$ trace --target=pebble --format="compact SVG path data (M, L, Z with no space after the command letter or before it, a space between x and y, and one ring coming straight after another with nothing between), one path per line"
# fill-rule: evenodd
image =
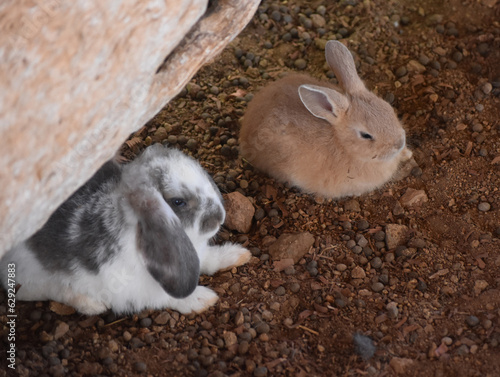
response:
M255 368L254 373L253 372L254 377L266 377L268 374L268 369L266 367L262 366L260 367Z
M379 292L383 290L384 289L384 285L380 282L376 282L372 284L372 290L375 292Z
M421 54L418 59L419 63L420 63L425 66L429 64L430 62L430 61L429 57L424 54Z
M348 267L344 264L340 263L336 265L336 269L341 272L345 271L347 268Z
M141 319L140 322L140 326L143 327L147 327L151 326L152 322L152 319L148 317Z
M228 348L237 343L237 337L235 333L230 331L225 331L222 336L224 341L225 346Z
M373 268L378 269L381 267L383 262L382 262L381 258L377 257L376 257L372 259L370 263Z
M292 293L296 293L300 291L300 284L296 282L295 282L290 285L290 290Z
M368 229L369 227L370 226L368 221L364 219L357 221L357 228L362 231Z
M405 66L402 66L398 68L395 73L396 77L401 77L405 76L408 72Z
M480 322L478 318L476 316L472 315L466 318L466 320L467 325L471 326L469 327L474 327L478 325Z
M446 344L444 345L450 346L453 342L453 340L449 337L444 337L441 339L441 343Z
M123 336L124 341L128 342L129 341L132 339L132 335L127 331L124 331Z
M394 319L398 318L399 310L396 302L391 302L387 304L386 307L388 314L389 318Z
M385 239L388 250L394 249L398 246L404 244L407 238L408 227L404 225L394 224L387 224L385 228Z
M362 279L366 277L366 274L363 268L359 266L357 266L352 270L351 275L351 277L354 279Z
M354 199L347 201L344 205L344 210L347 212L360 212L361 210L360 205L358 201Z
M263 322L259 322L255 327L256 332L259 334L265 334L269 333L270 329L270 327L267 323L262 321Z
M486 212L490 210L491 209L491 205L487 202L482 202L478 205L478 209L483 212Z
M488 82L484 84L481 87L482 92L487 95L490 94L493 89L493 87L491 83Z
M285 287L281 286L279 287L275 290L275 294L278 296L284 296L286 293Z
M294 61L294 65L296 69L301 70L305 69L307 67L307 63L304 59L300 58Z
M135 363L134 364L134 368L137 372L142 373L146 372L147 368L147 365L143 362L137 362Z
M30 320L36 322L40 320L42 316L42 312L39 310L33 310L30 314Z

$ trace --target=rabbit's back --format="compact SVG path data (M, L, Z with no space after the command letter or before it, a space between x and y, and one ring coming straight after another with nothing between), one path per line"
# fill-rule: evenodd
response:
M296 175L301 175L302 165L307 166L311 163L321 163L311 152L311 148L331 148L333 135L330 126L327 121L312 116L302 103L298 91L299 86L305 84L318 85L322 82L307 75L297 74L291 74L261 89L249 104L243 119L240 134L240 146L241 154L255 167L281 180L287 180ZM297 162L296 156L301 156L301 164L290 164L291 159ZM337 86L326 84L333 88Z
M123 216L116 203L114 193L121 177L121 171L119 165L111 161L103 165L95 175L56 210L41 229L26 241L27 247L31 250L42 265L49 271L69 271L77 266L81 266L94 273L98 271L99 267L119 251L117 241L120 237L120 232L123 227Z

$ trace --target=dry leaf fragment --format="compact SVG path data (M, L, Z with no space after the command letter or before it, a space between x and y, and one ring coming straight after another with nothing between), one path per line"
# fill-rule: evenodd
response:
M49 307L51 311L59 315L70 315L75 313L76 311L74 308L55 301L51 301Z

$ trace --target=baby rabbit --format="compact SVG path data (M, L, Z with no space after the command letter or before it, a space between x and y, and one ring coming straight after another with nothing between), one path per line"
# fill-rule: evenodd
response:
M344 45L337 41L328 41L326 45L326 60L336 76L342 89L329 83L321 82L307 75L292 74L271 84L260 91L250 103L242 121L240 136L241 155L257 168L282 181L287 181L306 192L331 198L358 195L374 190L391 179L400 162L410 158L412 154L406 147L404 130L390 105L367 90L357 73L352 55Z
M7 269L15 263L15 280L20 286L16 295L17 300L55 300L74 307L83 314L98 314L110 309L117 313L132 313L148 308L156 309L171 308L183 313L204 311L218 300L216 293L208 288L198 285L199 273L212 274L219 270L241 265L249 261L251 253L239 245L228 243L221 246L209 246L209 241L218 231L225 218L225 212L220 193L210 177L195 160L176 150L157 144L148 148L130 164L120 165L112 160L106 163L90 180L63 203L35 235L11 249L0 262L0 274L3 285L7 287Z

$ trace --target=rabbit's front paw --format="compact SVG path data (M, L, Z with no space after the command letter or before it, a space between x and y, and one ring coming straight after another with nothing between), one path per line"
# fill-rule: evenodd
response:
M239 245L231 245L230 252L231 256L232 256L231 260L235 260L233 263L226 267L224 268L228 269L233 267L237 267L245 264L250 261L252 255L250 251L243 247Z
M102 302L94 299L88 296L80 294L76 294L76 295L72 297L67 303L68 305L73 307L79 312L86 315L97 315L102 313L108 310L108 307Z
M182 313L183 314L187 314L193 312L200 313L206 310L212 306L218 301L218 297L216 293L212 290L206 287L202 286L198 286L192 294L185 298L177 300L177 304L170 306L174 309Z
M224 270L243 265L251 259L251 253L245 248L238 244L228 243L218 246L211 246L204 256L201 261L201 272L210 275L220 270Z

